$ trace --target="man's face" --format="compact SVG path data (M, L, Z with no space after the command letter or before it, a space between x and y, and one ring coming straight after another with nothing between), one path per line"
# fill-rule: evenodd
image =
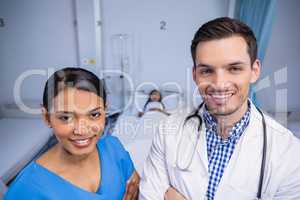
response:
M200 93L204 100L207 107L212 114L217 115L229 115L239 111L242 107L247 105L248 92L250 83L254 83L258 79L260 72L260 62L257 60L251 65L250 57L247 51L247 45L245 40L239 36L232 36L232 37L204 42L200 42L197 47L195 61L196 65L193 70L193 78L198 87Z

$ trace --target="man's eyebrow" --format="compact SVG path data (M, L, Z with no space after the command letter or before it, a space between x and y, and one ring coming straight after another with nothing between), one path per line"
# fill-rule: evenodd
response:
M200 67L211 68L212 68L212 66L208 64L202 63L200 63L196 65L196 68Z
M238 61L230 63L229 62L228 66L232 66L241 65L245 65L246 63L241 61Z

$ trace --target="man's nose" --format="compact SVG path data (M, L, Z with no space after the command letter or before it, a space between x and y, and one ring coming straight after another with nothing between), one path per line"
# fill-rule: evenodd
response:
M223 90L227 88L228 84L230 81L226 75L223 70L220 70L215 73L212 81L214 89L217 90Z

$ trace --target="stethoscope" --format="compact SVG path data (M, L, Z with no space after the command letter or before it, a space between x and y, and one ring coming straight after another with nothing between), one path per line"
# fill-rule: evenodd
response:
M197 129L198 133L196 139L196 143L194 147L189 161L186 166L183 167L178 165L178 159L179 161L178 155L178 151L177 149L176 160L176 165L180 170L187 171L189 168L191 164L199 142L200 138L200 132L202 125L203 121L201 116L199 114L200 109L201 109L204 104L204 102L202 102L195 111L185 118L182 128L184 128L184 127L189 120L193 118L196 118L199 122ZM257 195L257 199L261 199L262 193L262 187L264 176L264 172L266 161L267 141L266 125L265 118L263 113L260 109L256 107L257 111L258 110L262 117L263 133L263 149L262 162L261 166L259 183ZM181 141L178 148L179 150L180 148Z

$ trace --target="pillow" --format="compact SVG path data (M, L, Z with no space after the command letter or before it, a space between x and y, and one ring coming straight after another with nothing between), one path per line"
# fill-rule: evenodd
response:
M159 90L160 91L159 87L157 86L153 83L149 82L146 82L142 84L137 88L136 89L136 93L142 93L148 95L149 95L150 92L155 89L155 90Z
M163 98L162 101L163 105L165 106L165 110L168 112L172 112L178 109L180 105L179 102L180 104L180 95L178 94L172 94L170 95L169 95Z
M141 92L136 92L134 98L132 108L132 114L138 114L138 112L143 112L144 105L145 105L149 97L149 95L147 94L145 94Z

